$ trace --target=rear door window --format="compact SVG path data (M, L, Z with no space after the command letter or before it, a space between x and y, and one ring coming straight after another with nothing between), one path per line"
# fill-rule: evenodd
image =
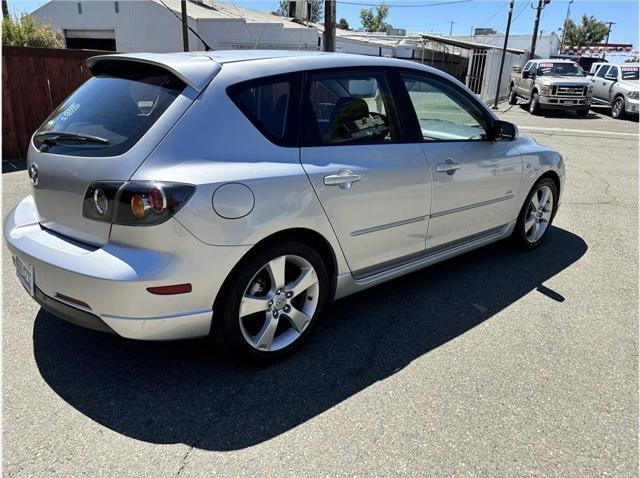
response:
M384 143L396 142L400 140L400 130L397 116L385 74L381 72L368 72L363 70L328 73L316 73L311 76L308 91L308 96L305 100L304 127L304 144L308 146Z
M600 67L596 74L597 77L604 78L610 67L608 65L604 65Z
M34 144L40 151L76 156L114 156L122 154L131 148L149 129L166 110L185 87L184 83L162 68L129 62L120 62L104 65L95 75L77 90L49 116L34 136Z

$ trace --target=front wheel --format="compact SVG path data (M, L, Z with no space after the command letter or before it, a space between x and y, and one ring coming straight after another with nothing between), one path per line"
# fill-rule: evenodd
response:
M581 117L585 117L588 115L589 111L589 109L583 109L581 110L577 110L576 112L577 116Z
M558 192L555 182L549 178L544 178L534 185L527 198L521 210L513 233L512 238L518 245L526 249L532 249L538 246L543 240L553 220L557 207Z
M229 279L220 292L214 307L214 322L212 330L213 339L227 351L240 358L262 361L283 357L297 348L309 334L316 322L326 301L329 281L326 267L321 257L313 248L301 243L282 243L259 251L246 260Z
M531 97L531 98L529 106L529 110L530 114L534 115L538 115L540 112L539 100L539 96L537 92L534 92Z
M510 90L509 99L508 101L510 105L514 105L517 104L517 94L516 94L514 86L512 85Z
M614 103L613 102L611 113L613 118L617 119L621 119L624 117L625 111L625 102L623 97L619 96L620 97L615 98Z

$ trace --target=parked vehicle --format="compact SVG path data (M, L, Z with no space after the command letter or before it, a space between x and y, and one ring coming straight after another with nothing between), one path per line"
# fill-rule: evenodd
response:
M611 114L613 118L621 119L627 115L638 115L640 110L639 105L640 80L639 82L640 65L636 63L634 64L624 63L622 64L601 64L597 69L591 79L593 86L593 100L594 104L603 104L611 107Z
M205 53L106 55L87 60L93 76L56 109L32 138L27 159L33 192L8 215L3 229L21 281L37 302L55 315L85 326L135 339L158 340L211 336L222 346L244 356L262 360L280 356L294 350L312 330L326 301L342 297L509 236L524 248L533 249L544 240L560 202L566 171L561 154L519 135L515 125L499 120L467 87L441 71L401 60L353 55L266 51L218 51Z
M584 72L574 61L541 59L543 60L529 60L522 69L514 69L511 76L509 103L516 104L519 96L529 102L529 110L531 114L538 114L543 110L560 110L575 111L578 116L587 116L590 107L592 94L592 85L586 78Z
M592 64L588 72L587 73L588 76L593 76L596 72L599 67L603 65L608 65L609 63L605 61L601 61L603 62L596 62Z

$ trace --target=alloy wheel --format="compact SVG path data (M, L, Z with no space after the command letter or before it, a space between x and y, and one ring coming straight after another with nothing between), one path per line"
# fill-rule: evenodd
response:
M527 241L531 243L535 243L539 241L545 233L549 225L553 211L554 203L553 192L549 186L543 185L535 191L530 200L527 210L524 223L524 230Z
M621 98L617 98L614 103L613 106L612 111L612 115L615 119L616 118L620 117L622 112L623 106L623 102Z
M284 255L273 259L262 266L249 282L243 294L239 311L239 323L244 338L251 347L263 351L275 351L283 349L298 340L309 325L317 309L319 300L319 281L316 271L309 261L297 255Z

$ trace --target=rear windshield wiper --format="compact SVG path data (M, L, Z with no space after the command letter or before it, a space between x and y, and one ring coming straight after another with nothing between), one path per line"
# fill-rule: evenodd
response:
M81 143L110 144L107 139L97 136L78 133L74 133L57 131L47 131L34 134L34 137L42 140L43 143L50 145L56 145L66 143Z

